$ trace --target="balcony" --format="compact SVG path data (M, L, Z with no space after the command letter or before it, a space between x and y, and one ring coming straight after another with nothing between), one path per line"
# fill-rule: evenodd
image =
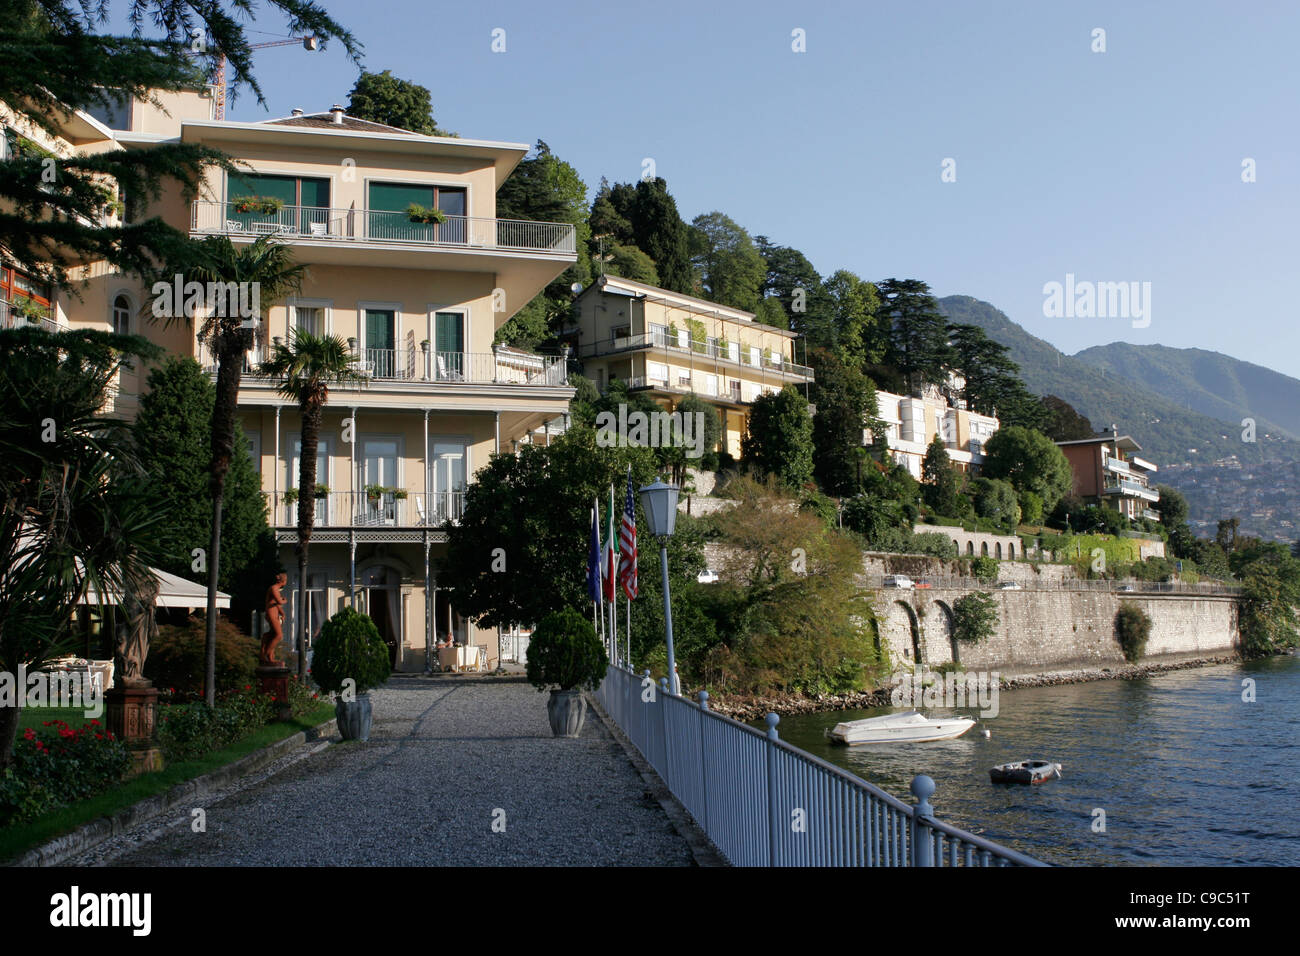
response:
M1110 457L1105 458L1105 466L1107 470L1119 474L1126 475L1130 475L1131 471L1129 463L1120 459Z
M235 204L200 200L192 203L191 233L198 235L222 234L232 238L254 239L266 234L286 239L347 244L379 244L397 247L443 247L494 251L562 253L576 253L576 230L572 224L449 216L444 223L414 223L405 212L296 206L285 206L274 212L239 212Z
M1106 482L1103 487L1103 494L1108 496L1113 495L1125 497L1134 497L1153 502L1159 501L1159 493L1145 484L1133 480L1121 479L1113 482Z
M695 340L688 346L684 346L670 335L658 333L643 334L617 337L607 342L602 341L583 348L581 353L586 357L603 356L620 352L647 349L658 349L688 357L697 356L701 358L728 363L735 366L779 373L784 376L801 377L812 381L813 371L810 367L799 365L765 351L760 353L757 361L747 349L723 349L720 344Z
M353 367L363 388L373 383L423 388L450 385L503 385L541 387L567 387L567 364L564 357L503 350L491 353L442 352L417 349L412 341L405 349L379 349L363 348L355 351ZM244 385L252 387L274 387L278 381L261 374L257 368L265 355L262 350L249 351L243 371L250 376ZM215 361L205 353L202 363L209 373L216 373Z
M425 494L392 490L377 493L364 491L344 492L330 492L316 499L315 529L394 528L416 529L438 527L448 522L455 524L463 514L465 491L434 492L430 497L429 507L425 508ZM266 493L273 523L278 529L296 528L298 507L296 494L281 492Z
M43 310L34 311L22 301L15 303L0 298L0 329L14 329L26 327L40 327L50 332L58 332L64 329L56 321L43 314Z

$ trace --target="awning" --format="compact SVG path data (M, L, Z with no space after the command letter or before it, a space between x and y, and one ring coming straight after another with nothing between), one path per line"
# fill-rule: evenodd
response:
M157 607L205 608L207 603L207 590L204 586L159 569L151 568L160 588L156 603ZM82 599L82 604L97 604L102 603L114 605L120 604L117 593L109 593L101 603L92 593ZM216 605L218 609L230 608L230 598L228 594L218 591Z

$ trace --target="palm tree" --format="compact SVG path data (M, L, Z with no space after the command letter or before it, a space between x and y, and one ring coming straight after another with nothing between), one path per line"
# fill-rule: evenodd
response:
M208 579L206 631L205 699L209 707L215 706L216 604L224 488L233 453L238 393L246 355L252 343L252 328L246 326L237 303L218 297L211 305L215 305L197 327L197 337L217 359L218 369L211 433L210 489L213 513L208 563ZM185 279L213 283L248 283L239 287L256 292L256 322L266 310L300 288L306 273L306 265L294 264L289 246L272 242L270 236L262 236L250 245L238 249L226 236L212 236L191 245L192 257L183 269Z
M305 682L307 625L307 570L309 542L314 525L317 476L317 451L323 408L328 399L330 385L360 379L352 364L354 358L345 342L337 336L317 336L294 328L290 345L275 343L271 357L259 369L263 374L280 379L279 394L298 403L301 416L297 518L298 600L296 612L296 645L298 652L298 679Z
M33 670L76 647L75 613L81 604L108 606L111 595L133 591L148 575L162 515L147 480L127 423L99 414L120 371L138 357L157 358L161 351L143 340L91 331L51 333L39 328L0 331L0 670L16 674L23 665ZM18 707L0 706L0 771L10 762L18 728ZM35 428L44 432L33 441Z

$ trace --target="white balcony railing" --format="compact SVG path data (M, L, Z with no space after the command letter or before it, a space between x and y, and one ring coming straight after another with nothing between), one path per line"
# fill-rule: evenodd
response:
M510 350L488 353L440 352L426 351L411 346L405 349L380 349L362 348L355 351L354 369L363 385L370 382L398 382L414 386L452 384L492 384L567 387L567 363L563 357L517 352ZM245 384L272 384L274 380L261 375L258 369L266 354L261 348L249 352L244 362ZM216 362L205 349L200 361L209 373L216 373Z
M1159 492L1145 484L1137 481L1122 479L1112 482L1106 482L1103 488L1104 495L1118 495L1126 497L1134 497L1154 502L1159 500Z
M199 200L192 203L191 232L253 238L267 234L292 239L378 243L400 245L459 247L493 250L571 253L576 252L576 230L572 224L451 216L444 223L416 223L404 212L298 206L285 206L273 212L240 212L237 203Z
M13 329L38 326L50 332L57 332L63 329L56 321L46 316L30 311L31 307L22 302L14 303L0 298L0 329Z
M465 491L433 492L427 500L423 492L387 490L377 493L373 491L329 492L316 498L315 528L373 527L400 527L407 528L432 527L459 520L463 513ZM298 516L297 493L281 491L266 493L273 521L277 527L288 528L296 527Z
M813 370L766 351L760 352L756 360L749 348L735 350L719 343L694 340L690 345L683 345L679 339L670 333L649 333L617 337L583 347L581 354L586 357L593 357L617 352L650 348L726 362L745 367L779 372L787 375L812 378Z

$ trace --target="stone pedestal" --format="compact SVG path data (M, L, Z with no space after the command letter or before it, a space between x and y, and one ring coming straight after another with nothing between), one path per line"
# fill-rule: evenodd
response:
M120 684L105 693L106 721L108 730L131 750L133 761L130 776L163 769L162 752L153 742L157 693L149 681L138 684Z
M291 718L288 684L291 672L289 668L281 664L260 665L256 670L262 694L271 697L275 702L277 720L286 721Z

